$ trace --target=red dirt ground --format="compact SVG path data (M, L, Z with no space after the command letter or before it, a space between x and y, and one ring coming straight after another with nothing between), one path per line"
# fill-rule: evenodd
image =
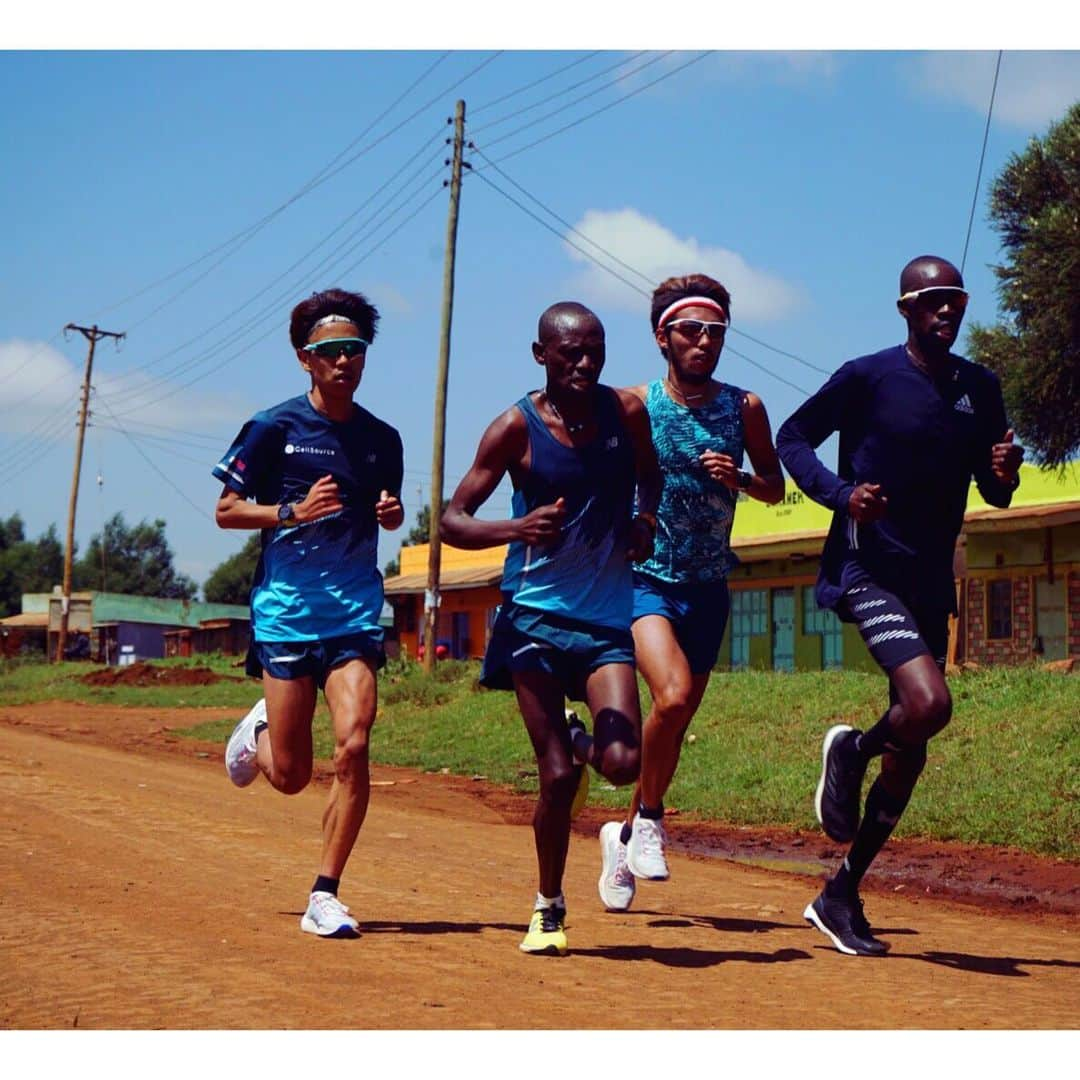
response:
M467 779L375 767L371 810L341 890L362 924L357 942L321 941L300 933L296 924L316 865L327 770L303 794L283 798L262 781L238 791L223 777L221 746L179 738L172 730L229 713L224 710L149 710L52 703L0 709L0 1028L728 1028L1073 1028L1080 1001L1080 947L1074 918L1080 906L1080 866L991 848L896 841L866 884L868 914L892 952L883 960L842 957L801 918L821 874L840 852L817 834L719 828L678 815L670 821L672 880L641 885L631 912L606 913L596 895L598 827L607 814L589 807L576 824L566 875L571 955L563 960L523 956L517 949L535 888L529 799Z

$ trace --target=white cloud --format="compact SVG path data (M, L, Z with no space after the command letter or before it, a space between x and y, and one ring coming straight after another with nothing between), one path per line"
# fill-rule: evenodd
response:
M994 102L993 117L997 122L1031 130L1033 134L1042 134L1051 122L1060 119L1068 106L1080 99L1080 52L1016 52L1004 51ZM966 105L985 116L989 104L997 55L993 52L936 52L923 55L908 76L912 87L920 96L932 96Z
M656 221L631 208L612 211L588 210L574 228L640 274L632 273L576 235L570 239L633 285L627 285L600 267L564 240L565 247L572 260L585 266L575 283L577 291L591 301L639 311L645 298L661 280L674 275L701 272L717 278L731 291L734 318L754 322L786 316L803 302L799 290L775 276L751 266L742 255L730 250L703 244L693 237L680 238Z

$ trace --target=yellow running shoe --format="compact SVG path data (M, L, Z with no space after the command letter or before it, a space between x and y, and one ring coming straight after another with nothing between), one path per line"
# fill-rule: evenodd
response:
M590 786L590 779L588 765L575 766L579 773L577 788L571 806L570 814L571 820L575 819L587 803Z
M564 931L565 909L557 907L549 907L533 911L528 932L519 946L521 951L531 954L565 956L568 948L566 936Z

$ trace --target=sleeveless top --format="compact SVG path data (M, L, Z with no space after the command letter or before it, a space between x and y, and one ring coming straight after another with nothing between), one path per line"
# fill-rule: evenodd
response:
M632 612L632 568L626 552L636 479L636 468L632 442L618 414L615 391L601 385L596 392L597 437L586 446L566 447L551 434L528 394L516 403L526 419L530 450L530 465L522 487L513 491L513 517L518 518L561 497L565 500L566 515L560 537L552 544L531 545L516 540L509 545L501 587L505 598L516 604L599 626L629 629Z
M661 379L648 385L646 400L654 444L664 481L657 517L657 533L652 558L637 566L636 571L669 583L720 582L739 561L729 546L736 504L736 493L710 477L699 460L701 453L711 450L729 455L740 468L744 457L742 404L746 391L722 383L714 400L698 408L689 408L671 400Z

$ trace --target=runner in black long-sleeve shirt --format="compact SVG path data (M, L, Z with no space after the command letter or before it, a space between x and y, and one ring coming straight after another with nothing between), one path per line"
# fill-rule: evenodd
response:
M855 841L839 870L805 912L805 917L827 935L842 953L882 955L887 947L872 935L858 896L858 884L900 818L925 763L927 740L945 727L951 715L951 699L944 678L949 615L957 613L952 558L972 476L988 504L1008 507L1023 454L1008 428L998 380L989 370L951 354L968 299L960 272L944 259L921 255L901 271L898 308L908 325L907 343L847 362L780 427L776 440L779 456L798 486L810 497L834 510L816 587L817 602L856 624L873 657L890 678L890 708L868 732L837 724L824 736L822 774L814 803L825 832L837 842ZM839 432L838 473L826 468L814 451L832 432ZM859 811L862 780L871 757L882 756L881 774L870 787L860 825Z

